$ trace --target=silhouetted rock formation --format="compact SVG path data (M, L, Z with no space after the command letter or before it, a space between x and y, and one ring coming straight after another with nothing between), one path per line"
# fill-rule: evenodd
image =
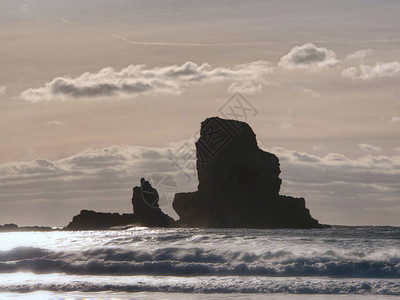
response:
M174 198L173 207L180 217L180 221L176 222L159 208L159 196L157 190L142 177L140 186L134 187L132 201L134 214L102 213L85 210L81 211L65 229L69 230L108 229L112 227L135 225L159 227L186 226L190 227L275 228L320 228L329 226L319 224L317 220L312 218L309 211L305 206L305 198L294 198L289 196L279 195L281 185L279 160L275 155L261 150L257 145L256 137L253 131L247 123L215 117L206 119L201 125L200 137L196 144L197 166L199 184L198 191L189 193L177 193ZM7 226L13 229L13 224Z
M89 210L82 210L79 215L73 217L73 220L64 228L67 230L96 230L109 229L113 227L119 227L131 225L154 227L169 227L174 225L175 221L170 217L162 212L158 204L159 199L157 190L153 188L149 182L142 178L140 187L137 186L133 188L133 194L132 201L134 213L132 214L102 213Z
M192 227L236 227L259 228L318 228L323 227L317 220L313 219L305 205L304 198L296 198L279 195L280 185L281 185L279 160L275 155L259 149L254 132L247 123L213 117L205 120L201 125L200 137L196 144L197 166L199 184L198 191L190 193L177 193L174 198L173 207L180 217L179 224Z
M19 226L15 224L11 223L12 224L4 224L2 227L0 224L0 230L3 231L17 231L19 228Z
M121 215L117 213L105 213L97 212L89 210L82 210L79 215L74 216L72 221L64 229L71 230L95 230L108 229L114 227L132 225L139 225L139 219L132 214L123 214Z
M18 225L14 224L6 224L2 226L0 224L0 232L17 232L36 231L49 231L54 230L50 227L36 226L27 226L19 227Z
M133 206L134 214L138 219L141 225L145 226L154 227L169 227L175 224L175 221L170 217L161 211L158 204L159 196L157 190L153 188L149 182L142 178L140 187L137 186L133 188L133 193L132 202Z

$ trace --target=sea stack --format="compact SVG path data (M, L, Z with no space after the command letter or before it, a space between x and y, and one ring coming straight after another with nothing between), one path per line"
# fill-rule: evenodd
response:
M141 178L141 185L133 188L133 192L132 203L134 212L134 216L138 218L141 225L151 227L172 227L175 225L175 221L171 217L164 213L162 211L159 207L158 200L159 202L159 197L158 193L156 189L152 187L149 181L145 180L145 178Z
M316 220L312 218L309 211L306 207L304 198L295 198L279 194L281 183L279 158L273 154L263 151L258 147L255 134L249 125L244 122L213 117L207 119L201 123L200 137L196 144L197 168L199 185L197 191L189 193L177 193L174 198L173 207L180 217L179 225L190 227L241 228L318 228L325 227Z

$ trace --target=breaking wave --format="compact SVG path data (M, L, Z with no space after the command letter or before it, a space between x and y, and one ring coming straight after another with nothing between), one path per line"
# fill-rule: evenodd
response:
M255 279L247 280L239 279L234 277L218 278L206 277L207 281L203 280L189 280L184 283L176 280L172 281L167 279L163 282L155 281L136 282L132 283L127 281L123 282L114 282L114 279L109 279L109 283L103 282L96 282L78 281L51 283L37 283L33 285L25 283L17 284L6 286L0 286L0 292L13 292L24 293L42 290L60 292L70 292L74 291L87 292L100 292L104 291L121 292L171 292L194 293L276 293L303 294L357 294L396 295L400 295L400 287L398 281L382 280L370 282L366 281L331 280L327 281L319 280L315 281L311 280L273 280L269 279L265 280Z
M281 277L300 276L327 276L339 278L400 278L400 253L384 254L379 257L357 252L352 252L340 254L332 250L318 253L314 251L307 255L300 256L288 250L268 251L260 254L244 251L221 251L198 248L183 249L171 247L158 249L151 251L140 251L116 248L101 248L79 252L55 251L31 247L18 247L8 251L0 251L0 273L30 272L38 274L59 273L74 275L142 275L187 276L277 276Z
M0 298L6 293L17 293L47 291L52 293L65 292L141 292L224 293L248 293L323 294L393 295L400 296L400 227L342 227L322 230L306 230L192 229L153 229L76 232L16 233L0 233Z

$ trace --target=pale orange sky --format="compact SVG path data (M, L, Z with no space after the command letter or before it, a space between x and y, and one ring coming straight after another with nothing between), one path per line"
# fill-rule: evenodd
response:
M0 136L3 142L0 151L0 223L65 225L81 208L122 212L130 211L131 188L142 173L172 172L180 190L195 189L195 180L187 185L165 160L158 165L143 157L113 169L113 180L125 183L121 186L105 186L101 172L109 169L88 164L78 166L81 173L71 172L71 164L60 160L78 156L88 158L81 152L91 148L95 152L107 147L150 147L156 151L189 138L199 129L200 122L206 117L220 115L219 109L229 98L236 86L257 110L257 115L247 119L265 149L284 148L282 155L292 155L293 160L282 161L283 193L306 197L307 204L314 216L323 222L337 224L384 224L399 225L400 201L400 101L400 37L398 33L400 4L395 1L218 1L84 1L80 3L69 1L7 1L0 2ZM92 92L96 84L106 84L118 89L117 93L76 96L62 92L56 94L52 83L58 77L76 87L89 86ZM172 66L181 67L192 61L194 70L203 76L191 81L167 75ZM122 91L120 86L138 81L148 83L149 73L152 77L151 92ZM51 190L54 167L38 165L37 158L64 166L57 171L58 190ZM323 183L302 182L302 172L312 172L326 177ZM292 151L320 157L319 163L302 162ZM310 55L305 63L299 63L300 56L306 52L325 55L317 64ZM341 168L332 165L329 153L346 156ZM147 65L129 77L123 72L130 66ZM105 75L98 72L105 68L114 68ZM347 177L352 173L357 180L353 182ZM222 71L230 74L225 77L217 74ZM86 71L95 75L82 76Z

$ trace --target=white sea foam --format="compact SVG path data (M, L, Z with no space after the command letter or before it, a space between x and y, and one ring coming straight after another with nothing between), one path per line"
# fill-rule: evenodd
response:
M371 278L400 278L400 253L396 252L392 254L369 255L359 252L354 252L339 254L332 250L319 252L315 250L307 254L300 255L288 250L269 251L259 254L246 251L231 251L207 250L197 247L186 249L182 249L178 247L167 247L150 251L115 248L100 248L78 252L61 251L55 252L44 249L29 247L19 247L12 250L0 252L0 272L5 273L25 271L42 274L47 273L58 273L92 275L124 275L203 276L207 275L230 276L325 276Z
M386 279L373 280L369 279L358 279L294 278L249 277L229 276L176 277L172 276L166 277L142 276L75 276L50 274L46 275L38 275L18 273L8 277L0 283L0 291L22 293L33 292L38 290L72 292L72 291L91 292L113 291L118 292L168 292L191 293L259 293L268 294L272 293L307 294L351 294L400 295L400 287L398 281Z
M326 294L357 294L400 295L400 228L365 227L357 228L342 227L326 230L254 230L234 229L216 230L186 229L150 229L115 231L24 233L0 233L0 292L65 291L95 292L99 291L207 293L253 293ZM25 276L28 280L21 280L21 276Z

